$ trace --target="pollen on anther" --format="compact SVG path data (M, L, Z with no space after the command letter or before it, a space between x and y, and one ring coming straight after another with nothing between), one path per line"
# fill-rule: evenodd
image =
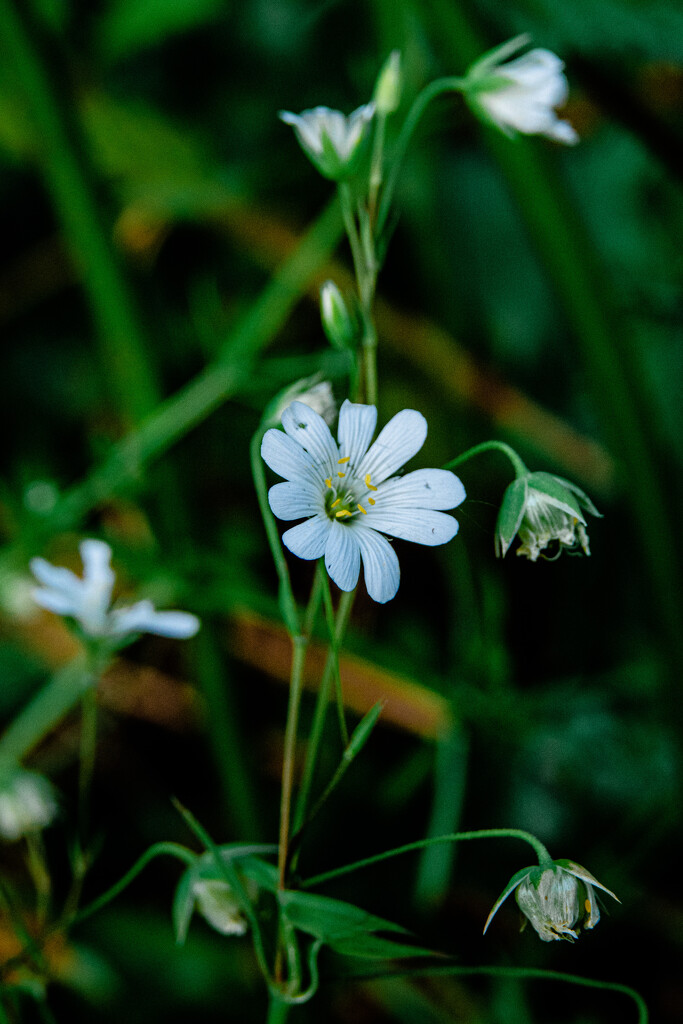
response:
M350 461L350 456L346 456L339 459L338 460L338 464L342 464L346 463Z
M342 472L338 472L337 474L339 478L343 478L347 475L346 474Z
M369 473L365 476L364 480L366 487L371 490L376 491L378 488L371 483L371 474Z
M591 912L591 903L589 899L586 899L584 905L586 913L590 914Z
M336 518L349 517L351 516L351 512L345 509L343 509L335 513Z
M368 503L373 506L377 503L376 502L372 497L368 497Z
M357 506L358 510L367 515L367 511L365 510L361 504L357 504Z
M330 478L326 478L325 481L325 483L328 488L332 488L332 479Z
M330 507L332 509L337 508L335 507L341 503L341 498L337 498L332 504Z

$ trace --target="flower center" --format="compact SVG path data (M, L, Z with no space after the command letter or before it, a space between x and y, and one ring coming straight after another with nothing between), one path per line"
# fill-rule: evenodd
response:
M338 459L338 469L336 476L325 478L325 510L327 515L331 520L348 521L360 514L367 515L367 510L359 499L366 501L371 506L376 503L371 493L377 491L377 487L371 482L371 474L367 474L362 482L356 478L349 464L350 456Z

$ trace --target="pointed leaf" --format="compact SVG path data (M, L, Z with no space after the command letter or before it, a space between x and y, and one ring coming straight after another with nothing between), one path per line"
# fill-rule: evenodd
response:
M353 905L330 898L302 892L286 890L280 891L277 895L284 916L293 926L330 944L336 939L360 935L378 930L408 932L402 926L375 916Z
M348 745L345 750L343 756L344 760L349 761L353 760L362 749L375 726L384 706L384 701L379 701L366 713L352 733Z
M395 959L407 957L439 957L444 955L422 947L406 944L371 934L366 933L357 935L336 938L329 941L330 947L339 954L367 959Z

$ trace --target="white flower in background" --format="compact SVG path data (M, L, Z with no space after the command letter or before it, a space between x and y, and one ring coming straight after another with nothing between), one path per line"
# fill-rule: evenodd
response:
M344 591L351 591L357 584L362 559L368 593L376 602L385 603L396 595L400 578L399 561L392 545L382 534L431 546L446 543L458 532L458 521L441 511L457 507L466 497L462 483L452 472L439 469L420 469L399 478L391 476L421 449L427 434L427 422L418 411L406 409L393 416L370 447L376 424L376 407L345 401L340 409L337 444L324 420L301 402L293 402L281 415L284 432L272 428L265 433L260 454L269 467L287 481L270 487L269 502L274 515L283 520L306 519L283 534L283 543L292 553L307 560L324 556L329 577Z
M474 64L468 72L463 90L466 99L474 111L485 120L492 123L510 137L517 133L542 135L571 146L579 141L579 136L569 122L557 118L554 108L565 104L568 94L568 83L563 73L564 63L557 55L545 49L538 48L506 63L499 63L528 42L528 36L519 36L486 55Z
M143 600L129 606L110 608L115 575L110 565L112 551L108 544L95 538L82 541L79 549L83 560L84 571L82 579L66 568L54 566L42 558L31 559L30 568L41 586L33 590L33 598L40 606L57 614L72 617L79 623L85 633L93 637L119 638L132 634L146 632L181 639L193 636L199 629L199 620L192 614L180 611L156 611L151 601Z
M53 787L43 776L20 768L16 768L7 775L3 774L0 780L0 837L9 841L15 841L28 834L39 831L51 823L57 812L57 804Z
M541 939L546 942L564 939L571 942L578 938L581 930L594 928L600 920L600 913L595 892L596 887L607 893L619 902L618 898L581 865L565 859L554 861L552 867L535 867L523 869L514 876L494 906L483 929L485 933L493 917L506 898L514 891L518 905Z
M195 901L196 909L214 929L224 935L233 935L240 936L245 934L248 928L248 922L228 882L220 879L198 877L193 881L191 891Z
M293 127L301 147L317 169L327 178L337 181L353 172L375 110L373 102L360 107L347 116L338 111L322 106L303 111L299 116L289 111L281 111L278 116L285 123Z

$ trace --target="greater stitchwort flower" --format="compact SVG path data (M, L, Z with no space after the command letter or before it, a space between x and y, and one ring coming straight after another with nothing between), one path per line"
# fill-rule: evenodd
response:
M466 99L476 114L510 136L518 132L525 134L539 134L566 144L575 144L580 139L573 127L566 121L558 119L554 108L564 104L568 95L568 84L563 72L564 64L558 56L550 51L537 48L522 56L503 64L501 62L528 42L528 36L519 36L481 58L469 70L463 91Z
M372 102L360 107L347 116L338 111L322 106L303 111L299 116L286 110L279 113L280 120L293 127L300 145L313 164L324 176L333 180L339 180L348 176L355 170L369 126L375 111L375 106Z
M303 403L293 402L281 415L284 432L271 428L264 436L261 451L265 463L287 481L270 487L269 502L273 513L282 520L306 519L283 534L283 544L297 556L308 560L324 556L328 573L341 590L350 591L357 585L362 558L367 592L376 602L385 603L396 595L400 577L399 561L392 546L383 534L431 546L449 542L458 530L457 520L441 511L455 508L465 499L465 489L453 472L436 469L420 469L399 478L391 476L421 449L427 434L427 422L418 411L406 409L393 416L370 447L376 424L376 407L345 401L340 410L337 444L324 420Z
M597 887L619 901L615 894L600 883L581 865L566 859L553 861L553 867L539 866L523 869L512 878L491 911L484 929L485 934L493 917L507 897L514 891L516 900L521 910L542 940L547 942L562 939L572 942L579 937L581 929L593 929L600 920L600 913L594 888Z
M130 606L110 608L115 575L110 565L112 551L108 544L95 538L82 541L79 549L83 560L84 571L82 579L66 568L54 566L42 558L31 559L30 568L41 586L33 590L33 598L41 607L60 615L71 617L77 621L85 634L92 637L119 639L134 634L146 632L181 639L193 636L199 630L199 620L192 614L180 611L156 611L151 601L141 600Z
M19 767L3 770L0 779L0 837L6 840L15 841L26 835L39 831L51 823L57 812L57 804L53 788L49 781L42 776Z
M553 561L565 548L571 552L590 554L584 510L596 516L601 516L590 499L579 487L567 480L545 472L535 472L518 477L506 490L496 525L496 552L503 557L517 534L521 542L516 554L535 562L539 556Z

